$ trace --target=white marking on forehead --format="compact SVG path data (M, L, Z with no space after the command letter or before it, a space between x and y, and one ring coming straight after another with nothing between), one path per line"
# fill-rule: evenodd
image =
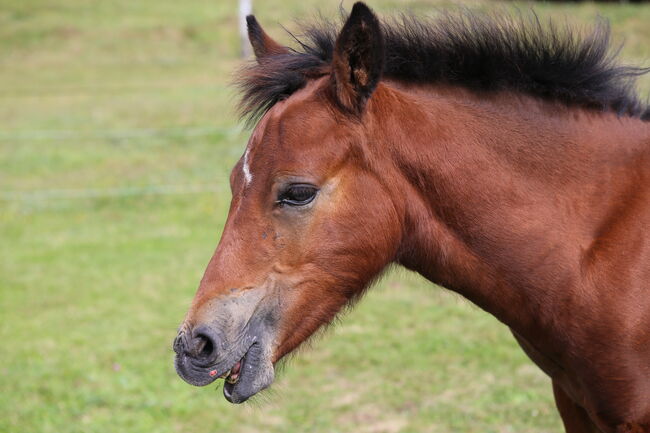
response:
M270 116L276 116L281 107L285 105L285 101L279 101L276 105L271 108L262 118L254 129L249 140L244 154L242 168L246 186L252 182L253 176L250 169L250 164L249 155L254 142L262 135L267 122Z
M244 176L245 184L246 186L250 184L253 178L253 176L250 170L250 163L249 156L253 143L257 138L260 129L258 125L254 130L247 144L243 159L242 170Z
M244 160L243 162L242 169L244 176L246 184L247 185L251 183L253 177L251 172L250 171L248 157L250 149L250 142L249 145L246 150L244 156Z

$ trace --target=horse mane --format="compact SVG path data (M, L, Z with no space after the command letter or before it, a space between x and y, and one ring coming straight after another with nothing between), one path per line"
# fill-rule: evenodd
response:
M636 79L650 69L620 64L617 57L621 47L612 50L610 28L607 21L599 19L590 31L579 31L567 25L559 27L551 21L543 24L534 13L513 15L505 13L484 14L464 10L459 12L443 13L435 18L417 18L409 14L381 20L385 43L385 55L383 77L409 83L438 83L460 86L481 92L515 91L568 105L615 113L650 120L650 109L647 104L640 101L636 93ZM298 45L287 53L271 55L243 68L236 83L243 94L239 107L241 115L251 124L257 120L276 103L303 87L310 78L323 75L331 61L340 24L321 18L316 22L302 27L300 37L290 33Z

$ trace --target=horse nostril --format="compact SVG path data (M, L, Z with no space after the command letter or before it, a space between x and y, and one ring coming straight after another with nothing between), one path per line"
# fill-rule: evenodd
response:
M213 357L215 350L215 344L212 338L205 334L197 334L192 343L193 347L192 354L195 358L202 360L210 359Z
M182 330L175 339L173 345L173 349L178 356L185 356L192 358L200 363L212 363L217 357L218 346L217 342L219 341L214 334L216 333L208 327L203 326L191 332Z

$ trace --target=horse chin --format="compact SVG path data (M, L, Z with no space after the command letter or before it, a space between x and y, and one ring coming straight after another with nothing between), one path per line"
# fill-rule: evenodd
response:
M223 390L224 396L228 401L234 404L243 403L251 397L271 385L274 379L274 368L270 358L262 346L258 344L254 344L248 351L241 362L239 377L236 383L225 382Z

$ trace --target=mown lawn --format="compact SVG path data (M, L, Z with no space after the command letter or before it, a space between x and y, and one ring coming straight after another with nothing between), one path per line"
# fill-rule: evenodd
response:
M229 405L217 387L194 388L181 381L173 371L171 343L222 229L230 197L226 179L230 168L240 156L247 138L234 115L235 94L227 83L239 63L235 2L215 0L156 1L152 0L0 0L0 369L0 432L457 432L560 432L548 380L527 360L502 324L466 302L404 271L391 272L350 314L290 361L271 390L243 407ZM611 19L615 36L628 42L622 53L630 61L650 63L650 5L539 4L540 14L564 17L575 23L590 23L598 13ZM272 34L287 42L279 23L292 27L292 17L307 17L319 8L327 15L334 15L340 2L257 0L256 13ZM379 12L409 8L430 13L451 2L379 0L370 2ZM473 7L488 8L503 5L489 0L470 2ZM641 84L646 93L650 82L646 77Z

